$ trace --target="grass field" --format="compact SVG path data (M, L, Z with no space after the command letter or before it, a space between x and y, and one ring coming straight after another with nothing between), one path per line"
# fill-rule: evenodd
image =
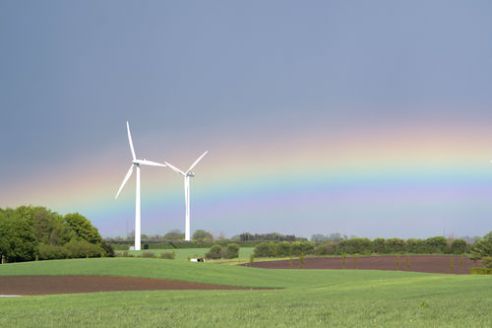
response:
M181 249L156 249L137 251L128 251L128 253L134 255L138 256L145 252L152 252L157 256L164 252L175 252L176 256L176 260L180 261L181 260L187 261L188 258L197 257L203 257L209 250L209 248L185 248ZM239 254L239 260L244 261L248 260L251 254L253 253L254 249L253 247L241 247ZM115 251L119 255L123 254L124 251Z
M43 296L0 299L0 327L72 327L79 326L102 327L488 327L492 326L492 276L463 276L381 271L329 270L268 270L216 264L195 264L184 261L135 258L112 258L50 261L0 265L0 275L63 275L67 274L116 275L175 279L253 287L273 287L281 289L234 291L167 291L121 292Z

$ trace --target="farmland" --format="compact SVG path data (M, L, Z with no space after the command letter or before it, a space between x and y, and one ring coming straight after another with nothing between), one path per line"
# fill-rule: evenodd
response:
M247 287L269 287L277 289L228 291L219 290L197 291L178 291L172 290L158 291L112 292L7 298L0 299L0 326L5 327L93 326L98 327L121 327L137 325L141 327L311 327L315 326L346 327L465 327L486 327L492 325L492 315L489 310L492 306L492 280L490 276L428 274L405 272L349 270L269 270L217 264L193 264L185 261L137 258L104 258L96 259L62 260L21 263L0 266L0 276L25 275L106 275L168 279Z

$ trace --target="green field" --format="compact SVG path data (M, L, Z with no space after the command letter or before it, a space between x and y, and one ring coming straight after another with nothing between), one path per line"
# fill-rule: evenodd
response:
M203 257L209 250L209 248L183 248L181 249L154 249L138 251L128 251L128 253L136 256L140 256L145 252L149 252L153 253L157 256L164 252L175 252L176 256L176 260L180 261L182 260L186 261L190 258L195 257ZM241 247L239 254L239 259L243 261L248 260L251 254L253 253L254 249L253 247ZM117 255L120 255L124 253L124 251L116 251Z
M216 264L197 264L184 261L136 258L107 258L100 259L63 260L0 265L0 275L54 275L73 274L134 276L175 279L253 287L274 287L280 289L232 291L174 291L116 292L11 298L0 298L0 327L75 327L79 326L96 327L492 327L492 276L463 276L381 271L279 270L268 270Z

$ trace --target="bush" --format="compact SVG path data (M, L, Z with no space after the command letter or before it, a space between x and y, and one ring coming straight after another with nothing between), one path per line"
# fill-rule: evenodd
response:
M291 254L295 256L305 255L308 254L312 254L314 249L314 246L312 242L306 241L296 241L291 244ZM279 256L279 254L276 255Z
M332 255L336 253L337 246L335 242L331 241L326 241L321 244L317 245L314 249L314 254L319 255Z
M155 253L154 253L150 251L144 251L141 256L141 257L146 258L155 258Z
M61 246L45 244L40 244L38 248L38 256L40 260L58 259L62 259L68 257L68 252L65 247Z
M441 254L446 252L447 246L447 240L443 237L439 236L437 237L433 237L429 238L424 241L426 252L427 253L439 253Z
M205 257L208 259L220 259L222 256L222 246L218 245L213 245L207 253L206 253Z
M385 249L387 253L404 253L406 249L406 244L404 240L397 238L390 238L385 241Z
M452 241L450 247L450 252L453 254L463 254L467 251L468 245L466 241L461 239L456 239Z
M271 242L264 242L257 245L254 250L254 257L275 257L276 255L276 247L275 243Z
M222 257L226 259L238 258L239 256L239 250L240 248L238 244L232 243L230 244L229 244L224 248L222 250Z
M492 256L492 232L490 232L474 244L471 250L472 259L480 259L484 257L488 257Z
M101 248L105 251L106 254L105 255L109 257L114 257L115 255L114 249L113 248L110 244L103 240L101 244Z
M406 249L408 253L417 254L421 254L426 253L426 246L423 240L417 239L408 239L406 242Z
M175 257L175 252L173 251L165 251L167 252L163 252L160 254L160 258L163 259L173 259L174 261Z
M276 244L276 256L286 257L292 255L292 250L291 243L290 243L286 241L283 241Z
M379 254L385 254L386 252L386 242L384 238L377 238L372 241L372 252Z
M484 257L481 259L482 265L482 267L487 268L492 268L492 257Z
M492 268L485 268L479 267L475 267L470 269L470 274L490 275L492 275Z
M343 240L338 244L337 251L338 254L366 254L370 253L371 249L371 245L372 245L370 240L366 238L351 238L353 239Z
M100 246L90 243L85 240L79 240L73 239L64 246L67 252L68 257L73 258L95 257L99 257L104 256L105 252Z

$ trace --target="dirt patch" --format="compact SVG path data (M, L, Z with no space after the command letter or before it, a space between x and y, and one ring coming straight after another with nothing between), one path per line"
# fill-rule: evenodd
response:
M288 260L261 262L249 263L244 265L254 267L272 269L348 269L371 270L381 270L404 271L434 273L465 274L469 273L470 268L480 266L480 262L475 262L463 256L438 256L430 255L428 256L378 256L356 257L333 257L305 258L302 265L298 259L292 260Z
M0 295L40 295L53 294L76 293L98 292L107 291L126 291L149 290L231 290L246 289L239 287L169 280L159 279L128 277L106 276L0 276Z

